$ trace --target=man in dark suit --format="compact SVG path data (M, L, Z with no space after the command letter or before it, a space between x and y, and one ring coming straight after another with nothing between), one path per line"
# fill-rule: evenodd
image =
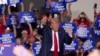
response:
M42 46L40 52L38 56L63 56L64 48L64 43L69 44L72 42L72 31L68 30L68 33L65 32L63 28L59 27L60 23L60 21L56 18L52 18L54 19L51 19L49 23L50 23L50 26L47 26L44 30L44 35L42 41Z

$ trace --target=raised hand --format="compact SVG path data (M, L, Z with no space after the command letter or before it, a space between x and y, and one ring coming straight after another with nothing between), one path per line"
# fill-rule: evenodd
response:
M32 3L30 3L29 7L29 11L32 11L32 7L35 5Z
M24 9L24 5L22 1L21 6L21 10L23 13Z
M69 9L71 7L71 3L69 3L68 6Z
M66 31L70 37L74 37L72 35L72 29L68 28L70 29L66 29Z
M97 7L97 3L95 3L94 6L95 10Z

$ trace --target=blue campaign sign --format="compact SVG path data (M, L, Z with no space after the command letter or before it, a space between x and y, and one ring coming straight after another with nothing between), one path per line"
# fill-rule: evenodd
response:
M76 0L65 0L65 2L69 3L76 2L78 1Z
M3 4L7 4L7 0L0 0L0 5Z
M69 29L72 29L72 32L75 33L76 33L77 26L73 23L67 23L63 22L62 24L61 22L61 27L63 27L65 31Z
M86 38L90 37L91 32L91 28L87 27L77 27L76 36L82 38Z
M50 7L50 5L49 0L45 0L45 8L49 9Z
M99 15L96 19L94 26L97 28L100 28L100 17Z
M63 2L70 3L77 2L77 0L59 0L59 2Z
M14 33L12 31L11 33L7 33L3 34L0 35L0 42L2 45L2 43L4 44L7 43L5 44L10 43L14 43L15 41Z
M64 2L52 2L51 7L51 11L54 13L58 13L65 10L66 8L66 3Z
M5 10L5 5L0 5L0 15L3 15Z
M35 55L36 56L38 55L41 47L41 43L39 42L35 42L33 45L33 51Z
M93 29L93 34L94 32L93 36L96 38L100 38L100 30L96 29Z
M92 50L92 49L96 48L96 44L93 38L91 38L89 39L83 43L82 48L83 52L87 52Z
M14 43L9 43L11 44L0 44L0 56L14 56L13 51L13 47L14 49L15 45Z
M16 25L17 23L17 16L13 14L14 15L9 15L7 22L7 25L14 25L12 24Z
M21 23L34 22L35 22L35 17L33 13L31 12L20 12L18 16L19 18L19 22Z
M64 44L64 50L67 51L74 51L78 50L78 42L75 38L70 45Z
M7 2L9 5L13 4L17 4L23 2L23 0L7 0Z
M1 34L0 37L0 56L14 56L13 53L13 49L15 45L15 42L14 33L4 33L6 34Z

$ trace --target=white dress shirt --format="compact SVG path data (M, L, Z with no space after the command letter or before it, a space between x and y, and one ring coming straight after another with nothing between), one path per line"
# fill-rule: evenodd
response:
M54 31L52 29L52 44L51 51L54 51ZM60 51L59 48L59 39L58 32L56 32L57 41L58 49L58 53Z

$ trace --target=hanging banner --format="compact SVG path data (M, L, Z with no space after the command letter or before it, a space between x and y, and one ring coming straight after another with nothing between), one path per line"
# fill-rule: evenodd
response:
M53 13L58 13L65 10L66 8L66 3L64 2L52 2L51 7L52 14Z
M18 16L19 18L19 22L21 23L34 22L35 22L35 18L33 13L31 12L20 12Z
M99 15L96 19L94 26L94 27L99 28L100 28L100 17Z
M64 44L64 50L67 51L74 51L78 50L78 41L77 40L73 40L71 44L70 45Z
M87 38L90 37L91 32L91 28L85 27L77 27L77 29L76 33L77 37L83 38Z
M73 23L67 23L63 22L62 24L61 22L61 27L63 27L65 31L69 29L71 29L73 33L76 33L77 26Z
M13 53L13 49L15 46L15 41L14 34L12 33L8 33L0 35L0 56L14 56Z
M7 23L7 25L14 25L12 24L16 25L17 23L17 16L15 15L9 15Z
M92 49L96 48L96 44L93 38L91 38L89 39L83 43L82 47L83 51L83 52L87 52L92 50Z
M41 46L41 43L39 42L35 42L33 45L33 51L35 55L36 56L39 54Z

